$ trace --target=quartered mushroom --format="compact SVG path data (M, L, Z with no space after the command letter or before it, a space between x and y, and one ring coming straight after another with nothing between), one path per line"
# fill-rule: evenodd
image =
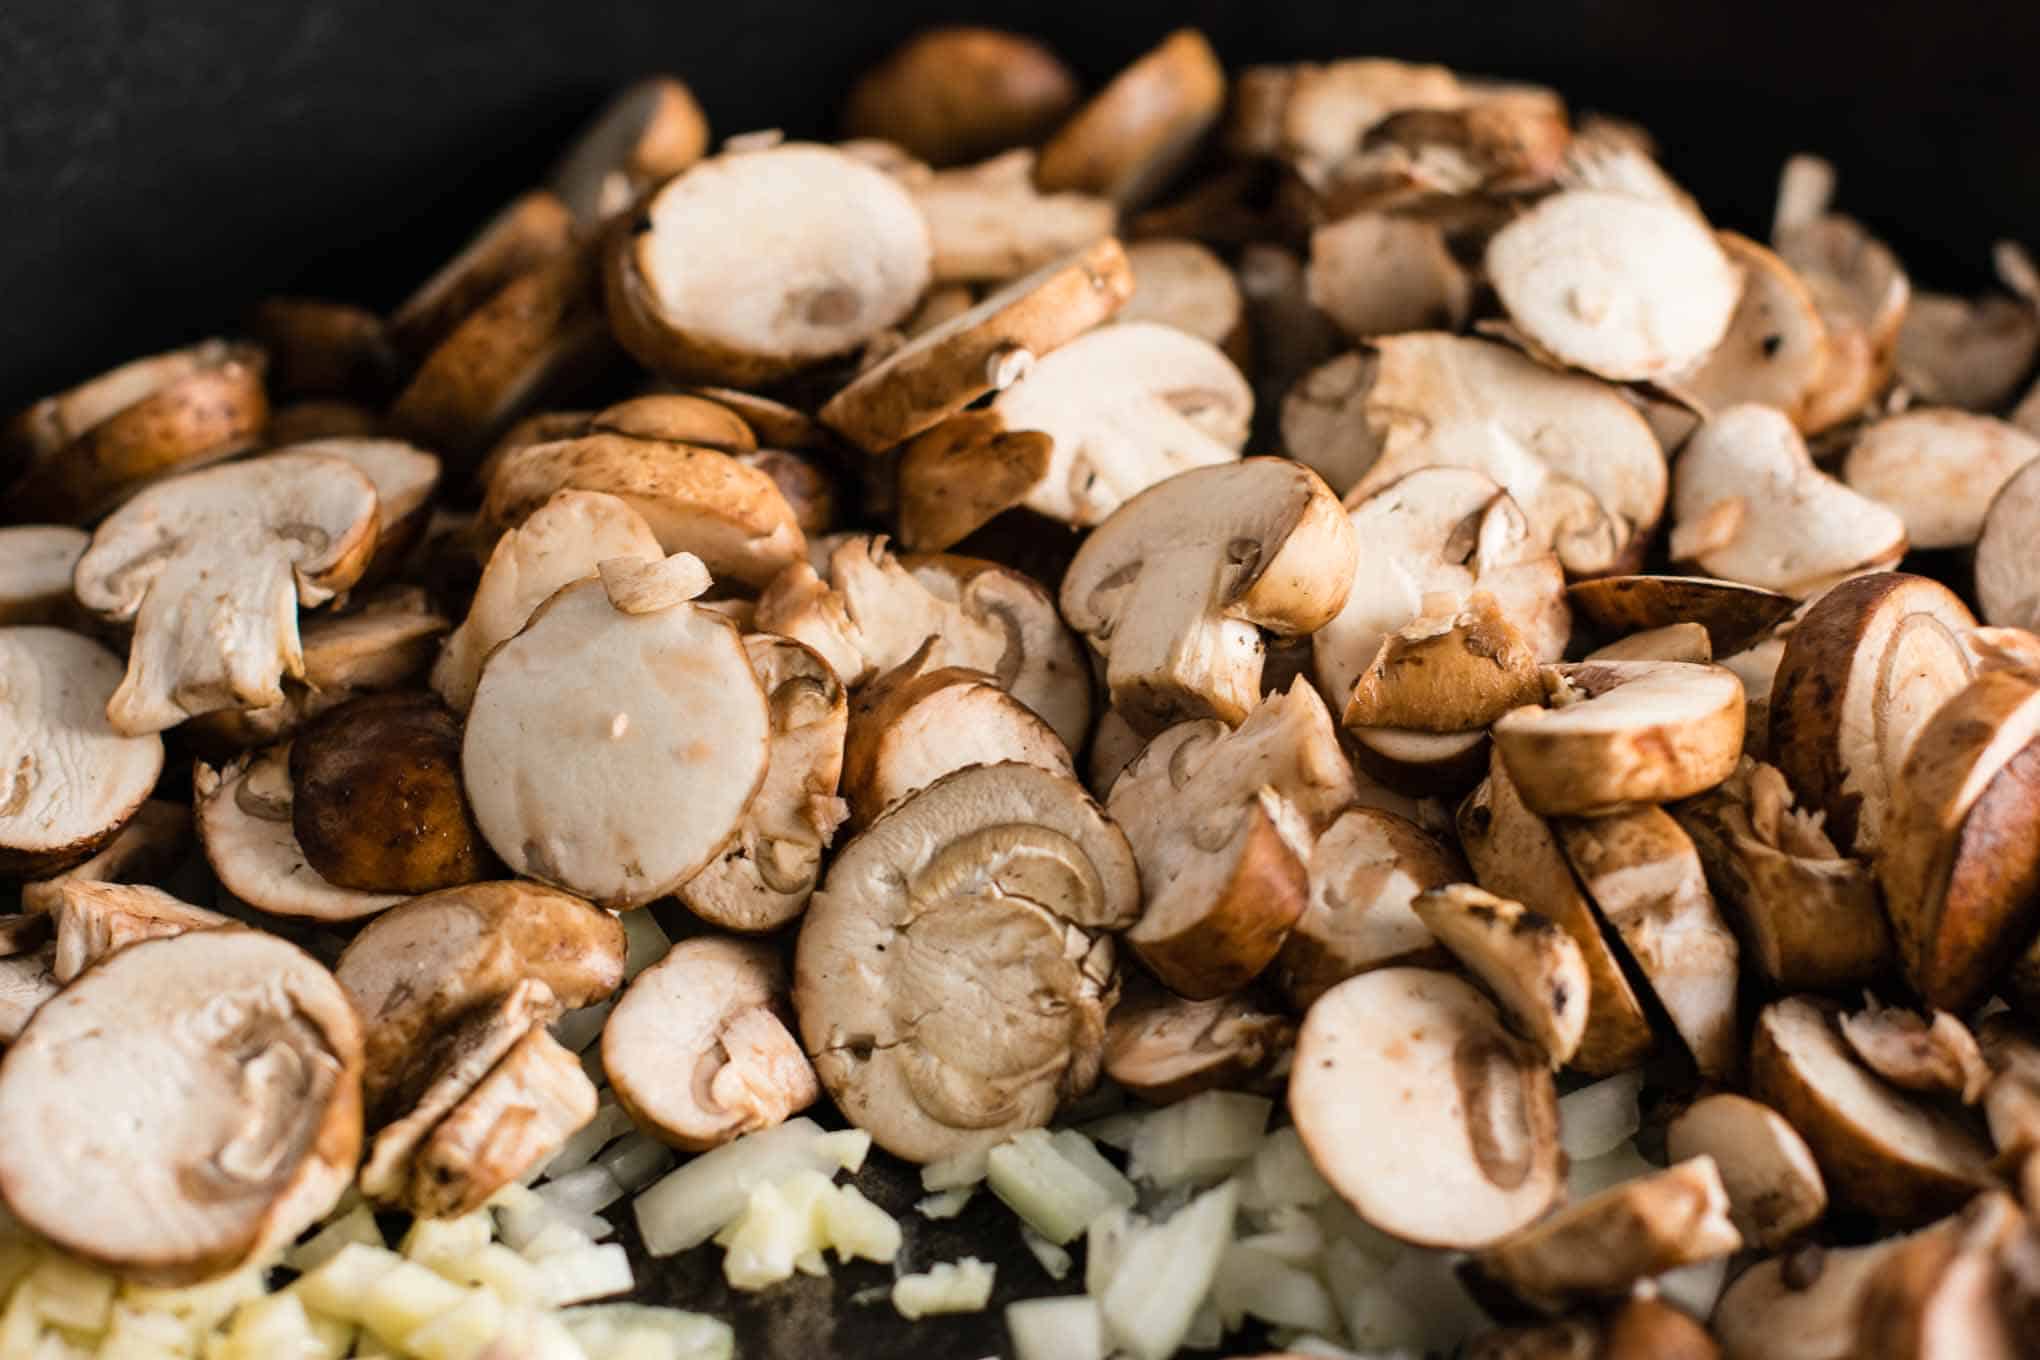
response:
M330 1211L352 1178L361 1142L362 1027L343 990L317 962L282 940L251 930L218 928L137 943L100 963L36 1012L0 1069L0 1199L29 1228L66 1250L142 1284L181 1285L212 1278L283 1246Z
M2040 625L2040 572L2035 571L2030 548L2035 527L2040 525L2040 464L2030 463L2005 481L1987 507L1975 545L1973 561L1975 594L1983 619L1993 625L2032 629Z
M1555 1087L1542 1051L1508 1033L1495 1009L1471 984L1444 972L1402 967L1376 970L1341 983L1311 1007L1300 1033L1287 1097L1296 1129L1321 1174L1368 1224L1401 1240L1432 1247L1480 1249L1530 1225L1562 1197L1564 1186Z
M35 403L0 431L0 447L13 455L23 469L6 494L10 515L17 520L86 524L98 518L152 482L226 458L252 447L261 437L270 412L264 386L265 356L254 346L211 340L190 347L135 360L81 385Z
M1835 1026L1832 1007L1797 996L1768 1005L1758 1017L1750 1063L1750 1093L1786 1118L1811 1147L1835 1203L1899 1224L1918 1223L1957 1206L1990 1181L1989 1148L1966 1124L1881 1082L1854 1059Z
M296 838L288 745L242 755L221 768L198 762L193 768L194 820L207 861L225 894L271 915L327 921L347 921L376 914L402 901L405 893L360 891L329 884L311 866Z
M914 542L935 545L976 528L1015 505L1080 528L1099 524L1140 493L1185 470L1236 462L1248 434L1254 396L1240 372L1216 346L1184 331L1152 322L1130 322L1096 329L1057 348L980 410L965 412L919 436L904 452L900 471L903 526L914 525ZM1046 435L1046 449L1024 436Z
M1997 411L2012 402L2040 356L2040 309L2036 309L2036 276L2034 263L2020 246L2000 241L1993 252L2000 279L2017 297L1994 294L1972 299L1919 290L1912 294L1896 341L1895 364L1900 383L1919 400L1979 412Z
M406 298L390 315L386 329L391 342L410 359L423 360L461 323L514 280L567 251L573 238L574 213L550 190L534 189L519 196L490 219L469 243Z
M2032 1230L2016 1201L1999 1191L1980 1194L1956 1215L1906 1239L1879 1263L1867 1279L1858 1305L1856 1341L1862 1355L1878 1360L1888 1357L1962 1355L2011 1360L2030 1348L2031 1331L2013 1313L2023 1286L2030 1310L2030 1282L2014 1283L2014 1257L2032 1252Z
M756 151L726 152L701 161L654 192L628 230L616 233L604 256L604 282L610 321L619 343L654 371L681 381L744 385L764 382L852 349L907 315L931 278L929 231L909 192L892 177L830 146L789 142ZM774 224L766 234L750 229L758 221ZM739 279L767 286L732 286Z
M1817 469L1799 432L1782 413L1768 406L1741 405L1715 413L1687 442L1674 471L1672 497L1674 524L1669 546L1673 560L1696 563L1702 570L1727 579L1804 598L1848 576L1894 564L1907 548L1906 521L1892 510Z
M60 885L50 911L56 948L51 975L60 986L71 983L90 966L134 942L233 924L228 917L194 906L154 887L71 879Z
M25 914L52 914L67 882L128 883L163 880L171 870L183 863L193 841L193 814L188 805L153 798L143 804L112 838L90 857L51 877L21 884L21 909Z
M72 585L76 563L89 545L90 535L78 528L56 525L17 525L0 528L0 628L33 625L70 626L78 617Z
M24 877L43 877L88 858L115 835L144 804L164 767L164 746L158 735L126 735L109 721L109 704L121 682L121 661L92 639L56 627L0 627L0 750L6 751L5 798L0 803L0 871Z
M791 920L803 911L821 873L823 857L847 811L836 794L844 763L848 708L843 686L826 662L813 650L790 639L756 633L744 639L745 648L766 697L771 725L766 775L742 817L732 841L677 892L682 903L697 916L722 928L750 932L771 930Z
M775 946L758 942L706 937L683 941L633 979L618 1000L601 1033L603 1068L618 1099L638 1125L678 1148L700 1152L754 1131L774 1126L813 1103L820 1093L814 1069L792 1033L787 974Z
M1544 1051L1555 1069L1572 1060L1585 1031L1590 982L1582 952L1570 935L1549 918L1467 883L1456 883L1417 894L1409 908L1428 931L1494 995L1507 1021Z
M1871 423L1856 437L1841 465L1841 478L1851 489L1889 508L1903 520L1909 545L1915 549L1964 548L1977 542L1993 498L2020 469L2040 456L2040 440L2007 422L1955 409L1916 407Z
M1233 724L1243 720L1258 697L1264 629L1282 635L1308 634L1336 617L1352 586L1357 549L1353 527L1318 476L1287 460L1251 459L1241 463L1186 472L1133 498L1083 543L1061 586L1063 616L1104 655L1111 702L1140 730L1155 732L1175 721L1209 715Z
M1714 1162L1728 1196L1728 1216L1747 1244L1774 1250L1820 1219L1827 1208L1827 1190L1812 1152L1791 1124L1772 1108L1738 1094L1718 1093L1701 1098L1675 1117L1666 1128L1666 1153L1675 1163L1706 1155Z
M261 707L283 701L282 677L303 673L296 609L324 603L359 579L373 552L377 525L376 491L364 475L341 459L282 452L189 474L149 487L101 524L76 570L75 587L80 603L109 622L134 624L126 677L107 703L107 715L117 731L158 732L197 714L235 706Z
M1035 177L1044 192L1079 191L1111 199L1124 209L1137 207L1154 197L1187 162L1224 108L1225 73L1204 35L1193 29L1178 29L1126 68L1073 114L1043 146Z
M1895 782L1920 730L1945 700L1968 685L1975 663L1960 638L1977 623L1959 597L1932 580L1903 573L1878 573L1842 583L1813 604L1788 635L1770 701L1770 756L1809 811L1825 813L1824 829L1842 851L1868 854L1878 847Z
M1806 1246L1758 1261L1731 1281L1716 1304L1708 1322L1729 1360L1858 1360L1857 1316L1865 1287L1875 1271L1909 1239L1893 1236L1867 1245L1840 1247Z
M1808 411L1820 397L1830 351L1826 324L1811 290L1785 261L1769 249L1735 233L1719 232L1717 240L1743 278L1741 297L1725 335L1694 369L1671 379L1668 386L1706 411L1718 411L1749 402L1775 407L1803 429L1809 426Z
M1168 1105L1204 1091L1252 1089L1268 1084L1286 1065L1296 1034L1294 1021L1262 1007L1245 994L1189 1001L1155 986L1123 999L1110 1015L1103 1058L1104 1075L1137 1097L1155 1105Z
M568 889L611 907L639 907L687 883L730 840L766 773L770 728L769 707L738 632L725 618L689 602L707 581L698 561L682 553L659 563L621 562L664 575L669 591L646 600L636 573L614 572L564 588L513 637L490 653L463 734L463 777L476 823L492 848L515 872Z
M1605 636L1620 636L1690 624L1699 626L1706 634L1713 657L1727 657L1751 645L1792 612L1796 602L1788 595L1736 582L1703 577L1642 575L1606 577L1571 584L1565 598L1582 630Z
M1050 263L1115 231L1118 214L1111 200L1089 193L1040 191L1035 184L1036 154L1031 150L1015 150L972 165L942 170L906 185L925 220L931 244L931 275L935 284L1004 282Z
M1350 689L1340 721L1351 729L1382 727L1445 734L1482 730L1513 708L1542 701L1543 687L1536 653L1489 593L1476 591L1466 609L1448 616L1428 616L1389 635Z
M1130 924L1139 909L1140 880L1125 838L1073 780L1026 765L978 766L951 774L892 809L838 852L802 923L795 963L794 1001L804 1045L824 1086L848 1118L896 1156L923 1163L992 1147L1020 1129L1043 1125L1062 1101L1091 1087L1100 1069L1106 1020L1116 987L1110 932Z
M1121 321L1148 321L1172 326L1213 343L1245 368L1251 343L1244 296L1232 269L1209 248L1193 240L1164 237L1136 240L1125 248L1133 272L1134 290L1116 315Z
M705 115L686 84L670 76L653 76L620 90L587 124L548 177L549 186L581 227L592 227L630 208L644 191L671 178L700 159L708 148L709 130Z
M1308 299L1354 341L1418 331L1453 331L1464 325L1473 292L1473 281L1451 253L1442 230L1436 224L1385 214L1360 212L1313 230L1306 283Z
M1886 1080L1902 1089L1955 1099L1967 1105L1980 1101L1991 1074L1976 1039L1959 1019L1945 1011L1934 1011L1930 1020L1905 1008L1881 1006L1868 995L1864 1010L1844 1014L1837 1023L1842 1037L1861 1062Z
M1079 88L1070 69L1045 46L1020 34L990 28L958 26L929 29L915 35L870 70L853 87L843 107L842 126L848 137L888 139L929 164L944 166L1040 142L1077 103Z

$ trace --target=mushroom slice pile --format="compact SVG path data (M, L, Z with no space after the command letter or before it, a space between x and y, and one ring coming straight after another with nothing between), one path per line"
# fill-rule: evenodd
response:
M1989 1149L1966 1124L1881 1082L1856 1061L1835 1027L1832 1006L1797 996L1771 1004L1759 1015L1750 1063L1750 1093L1785 1117L1811 1147L1835 1202L1894 1223L1918 1223L1957 1206L1990 1181Z
M45 876L87 858L119 831L146 801L164 766L163 741L152 733L128 736L109 722L109 702L121 681L121 661L92 639L62 629L32 626L0 628L0 749L6 753L5 799L0 802L0 870L19 876Z
M905 451L900 472L903 523L915 526L915 542L951 541L1015 504L1079 528L1100 524L1137 494L1186 469L1236 462L1248 433L1254 398L1244 376L1216 346L1184 331L1152 322L1129 322L1097 329L1055 349L981 410L964 413L918 437ZM1041 433L1051 440L1044 461L1037 447L1015 437L1024 433Z
M2000 409L2013 401L2040 354L2040 312L2035 308L2033 263L2018 246L2001 242L1995 251L2000 276L2020 297L1993 295L1972 300L1938 293L1914 292L1906 310L1896 343L1895 360L1897 375L1907 390L1922 401L1982 412Z
M932 247L931 272L934 283L1003 282L1039 268L1114 232L1118 215L1111 201L1088 193L1043 193L1035 187L1036 154L1031 150L1016 150L976 164L936 173L908 187L925 220Z
M1730 1219L1748 1244L1774 1249L1820 1219L1827 1207L1826 1189L1812 1152L1791 1124L1768 1106L1733 1093L1718 1093L1701 1098L1671 1121L1666 1131L1667 1156L1680 1163L1702 1155L1713 1159L1728 1195Z
M183 861L192 843L193 818L190 806L165 800L150 799L97 853L53 877L21 884L21 908L26 914L54 913L66 882L123 883L161 881Z
M1927 1004L1964 1013L1986 999L1997 976L2040 929L2040 675L2011 671L1986 671L1950 698L1923 724L1892 784L1874 859L1906 979Z
M1895 512L1817 469L1799 432L1782 413L1768 406L1742 405L1716 413L1687 442L1674 472L1672 506L1675 522L1669 545L1674 560L1694 562L1708 574L1805 598L1848 576L1895 563L1907 547L1905 521Z
M682 381L753 385L850 350L907 315L930 280L930 231L908 191L890 176L832 147L789 143L755 151L727 152L699 162L653 193L634 230L617 234L604 262L609 318L619 341L652 370Z
M1736 582L1703 577L1642 575L1609 577L1573 583L1565 594L1576 619L1598 634L1619 636L1691 623L1704 629L1713 656L1726 657L1747 647L1790 614L1796 603L1789 595Z
M476 822L495 852L518 874L550 882L611 907L639 907L683 885L729 842L766 773L770 728L769 707L738 632L727 620L680 598L640 612L623 582L605 577L565 588L488 658L469 713L463 748L463 776ZM676 571L693 560L683 553L658 566Z
M1192 1002L1152 987L1122 1002L1110 1016L1103 1061L1105 1075L1143 1101L1166 1106L1204 1091L1254 1088L1264 1085L1286 1064L1295 1036L1295 1023L1241 995Z
M1638 1282L1669 1270L1731 1254L1742 1245L1742 1237L1728 1217L1730 1201L1714 1159L1703 1154L1653 1174L1619 1184L1559 1210L1548 1218L1493 1245L1478 1256L1478 1269L1525 1301L1556 1312L1575 1299L1621 1298Z
M954 415L975 400L1024 376L1039 358L1111 317L1133 292L1134 277L1125 252L1114 238L1106 237L1077 254L1010 283L975 306L917 336L860 375L822 408L819 418L868 452L878 454Z
M106 709L116 730L132 733L160 732L196 714L227 707L272 705L283 701L282 676L303 674L296 608L321 604L359 579L375 547L377 504L372 483L345 461L284 452L189 474L148 488L100 525L77 568L75 586L80 603L106 620L135 627L126 675Z
M1368 1224L1399 1239L1430 1247L1480 1249L1531 1224L1564 1195L1556 1090L1542 1051L1508 1033L1493 1005L1469 983L1446 973L1416 968L1387 968L1344 981L1310 1008L1300 1033L1288 1093L1288 1107L1304 1145L1323 1176Z
M1934 1011L1930 1022L1911 1010L1880 1006L1873 997L1866 997L1866 1009L1841 1016L1839 1030L1855 1056L1882 1078L1903 1089L1954 1098L1967 1105L1979 1102L1991 1075L1976 1039L1959 1019L1945 1011Z
M1211 719L1182 723L1159 734L1113 783L1108 809L1131 843L1141 874L1145 905L1127 940L1156 975L1178 993L1196 1000L1221 995L1245 985L1274 959L1308 901L1307 867L1317 833L1357 797L1357 786L1320 697L1300 677L1286 693L1265 699L1235 731Z
M1330 317L1348 337L1358 340L1415 331L1454 330L1464 324L1473 291L1472 279L1449 251L1443 231L1432 223L1362 211L1312 231L1306 286L1310 302Z
M787 974L775 945L705 936L680 943L628 984L601 1032L603 1068L618 1099L636 1123L673 1146L702 1152L750 1132L775 1126L813 1103L820 1093L815 1072L791 1031Z
M355 891L328 883L310 866L296 837L288 745L244 755L220 769L199 761L193 771L195 825L209 865L225 893L271 915L341 922L373 915L403 900L404 894Z
M1541 347L1565 363L1619 381L1658 379L1684 372L1714 350L1728 330L1742 292L1743 279L1708 227L1691 213L1664 203L1615 192L1580 189L1554 194L1498 232L1487 245L1485 268L1511 318Z
M2017 472L2040 455L2040 440L2005 421L1948 408L1915 408L1869 425L1856 439L1842 463L1841 476L1851 489L1889 508L1903 519L1909 544L1918 549L1968 547L1979 539L1992 499Z
M2029 463L2000 487L1986 510L1973 557L1975 592L1981 614L1990 624L2030 629L2040 626L2040 572L2030 548L2040 524L2040 463Z
M1830 352L1826 326L1811 290L1776 253L1736 233L1723 231L1716 238L1743 277L1742 295L1727 332L1696 368L1671 380L1671 388L1704 410L1720 410L1747 402L1775 407L1804 429L1808 407L1818 399Z
M1178 720L1209 715L1230 723L1242 722L1258 697L1263 651L1261 628L1284 636L1311 633L1337 616L1352 587L1358 550L1352 524L1317 474L1287 460L1257 459L1180 474L1130 500L1084 542L1061 584L1062 615L1104 655L1111 702L1138 729L1152 733Z
M1349 977L1383 966L1405 964L1435 965L1444 962L1437 940L1412 908L1416 897L1465 877L1465 866L1447 845L1404 817L1369 806L1344 810L1319 837L1307 857L1308 899L1277 956L1273 971L1295 1008L1303 1011L1328 989Z
M40 624L61 626L72 622L76 614L72 583L76 564L90 543L90 535L76 527L51 525L18 525L0 528L0 626L9 627Z
M836 791L843 767L848 709L843 686L819 654L791 639L756 633L743 641L767 701L771 727L767 774L743 815L733 840L677 893L692 913L725 929L753 932L776 929L802 912L821 872L823 854L846 813Z
M1571 1064L1587 1075L1605 1075L1633 1068L1649 1054L1655 1040L1643 1007L1602 932L1601 921L1582 890L1551 826L1525 807L1498 753L1492 756L1487 780L1463 802L1456 817L1460 843L1483 889L1518 902L1561 925L1579 946L1590 983L1586 1026Z
M0 432L0 448L13 452L26 467L7 493L10 516L21 521L89 523L151 483L171 475L220 460L253 446L261 436L270 412L263 384L266 358L253 346L210 340L191 347L135 360L68 391L37 401Z
M1080 107L1043 147L1034 177L1044 192L1077 191L1105 196L1127 210L1149 201L1188 162L1206 131L1215 123L1224 105L1226 75L1204 35L1188 28L1172 32L1163 42L1117 74L1097 95Z
M229 918L184 902L156 888L73 879L62 883L51 911L57 946L51 974L59 984L68 984L96 962L137 941L232 924Z
M1045 45L1020 35L989 28L943 27L916 34L870 70L853 87L843 107L843 129L849 137L886 139L934 165L949 164L1040 141L1070 111L1080 97L1076 78Z
M645 189L661 183L698 161L707 150L709 131L706 117L686 84L669 76L653 76L623 89L591 120L547 178L550 186L581 226L594 226L628 209Z
M352 1179L361 1141L362 1027L339 984L311 958L278 938L243 929L220 929L140 942L101 962L35 1013L0 1069L0 1197L19 1220L56 1245L140 1283L178 1286L224 1273L280 1247L327 1213Z
M1244 295L1232 270L1206 246L1188 239L1159 238L1136 241L1125 248L1133 273L1134 291L1116 315L1122 321L1149 321L1169 325L1215 344L1245 367L1249 336Z
M1740 1055L1736 1016L1739 951L1737 941L1711 898L1694 844L1662 808L1648 807L1610 816L1563 819L1554 826L1583 888L1628 950L1706 1078L1722 1081L1735 1073Z
M573 237L573 214L554 193L539 188L519 196L490 219L467 245L406 298L390 315L386 333L398 350L415 359L423 359L461 323L513 280L567 251Z
M1383 451L1348 495L1349 504L1420 468L1440 464L1477 468L1509 493L1570 573L1597 574L1633 568L1664 509L1667 479L1663 453L1643 416L1612 388L1589 377L1553 371L1499 344L1444 334L1414 334L1382 338L1365 416Z
M1410 902L1413 915L1492 993L1512 1026L1542 1048L1555 1069L1571 1060L1585 1031L1590 982L1582 953L1574 939L1549 918L1470 884L1458 883L1420 893Z
M1528 807L1542 815L1598 815L1640 803L1654 803L1690 796L1716 785L1733 773L1741 754L1745 703L1739 679L1723 667L1676 662L1602 661L1545 668L1549 708L1520 708L1500 718L1492 727L1495 746Z
M1140 879L1125 837L1072 780L1031 766L978 766L949 775L891 810L840 850L804 919L797 946L794 999L804 1044L825 1087L849 1120L904 1160L922 1163L988 1149L1020 1129L1044 1125L1062 1101L1089 1088L1099 1072L1107 1015L1116 989L1111 941L1098 932L1123 928L1139 911Z

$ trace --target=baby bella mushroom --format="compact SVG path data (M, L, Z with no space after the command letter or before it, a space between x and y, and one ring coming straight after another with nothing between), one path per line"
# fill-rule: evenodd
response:
M1548 918L1464 882L1420 893L1410 902L1414 915L1494 996L1511 1024L1545 1051L1554 1067L1565 1065L1576 1052L1585 1029L1590 982L1582 953L1573 938Z
M1827 1207L1826 1188L1813 1154L1797 1131L1775 1109L1734 1093L1717 1093L1698 1100L1672 1120L1666 1131L1668 1157L1678 1162L1705 1155L1713 1159L1728 1195L1730 1219L1748 1243L1774 1249L1821 1218Z

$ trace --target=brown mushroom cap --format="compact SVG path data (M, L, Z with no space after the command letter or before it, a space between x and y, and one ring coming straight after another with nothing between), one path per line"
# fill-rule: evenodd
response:
M361 1141L362 1030L345 993L316 961L279 939L249 930L222 928L138 943L104 961L35 1013L0 1071L0 1198L31 1229L69 1251L143 1283L185 1285L232 1269L290 1240L329 1211L352 1177Z
M859 80L845 102L842 119L847 136L887 139L932 165L954 164L1041 141L1078 101L1078 86L1072 73L1045 45L1024 36L999 29L963 26L928 29L910 38Z
M708 148L709 130L705 115L686 84L669 76L653 76L622 89L591 119L547 178L550 186L581 227L593 226L629 208L645 190L676 175L700 159Z
M579 1056L556 1041L542 1025L533 1025L427 1136L414 1155L407 1203L419 1216L449 1218L475 1212L508 1183L545 1165L574 1133L595 1118L599 1094L584 1071Z
M1840 470L1848 487L1890 508L1904 523L1909 546L1921 549L1966 547L1978 541L1993 497L2022 467L2040 456L2040 440L2006 422L1953 409L1917 407L1868 425L1851 445Z
M50 625L63 626L73 622L77 614L71 586L76 564L90 543L90 535L81 529L55 525L17 525L0 528L0 626Z
M1178 29L1127 67L1071 116L1042 149L1035 180L1045 192L1078 191L1109 197L1123 208L1137 207L1153 197L1185 165L1224 107L1225 76L1216 54L1200 31Z
M1285 1065L1296 1034L1292 1020L1264 1009L1244 994L1193 1002L1153 986L1121 1002L1111 1013L1103 1056L1104 1074L1141 1100L1163 1106L1207 1090L1235 1090L1260 1086Z
M1539 703L1544 695L1536 654L1489 593L1476 592L1467 609L1446 617L1432 617L1410 624L1384 639L1373 660L1359 676L1345 704L1341 720L1347 728L1383 727L1446 735L1483 729L1516 706Z
M1881 1077L1902 1089L1955 1098L1968 1105L1979 1102L1991 1075L1975 1037L1959 1019L1945 1011L1934 1011L1931 1020L1903 1008L1879 1006L1873 997L1866 997L1866 1009L1841 1016L1838 1029L1856 1057Z
M373 893L337 887L323 879L308 863L295 835L288 746L284 745L246 754L219 768L198 761L193 771L195 825L209 865L223 889L235 898L271 915L343 922L372 915L403 901L402 893Z
M1813 295L1830 335L1830 355L1823 371L1819 398L1805 414L1808 430L1825 429L1851 417L1882 389L1892 370L1895 352L1911 292L1909 280L1893 252L1853 219L1826 211L1834 188L1834 167L1812 157L1794 156L1783 169L1771 240L1780 257L1799 274Z
M795 1004L804 1044L820 1078L847 1117L895 1155L920 1163L991 1147L1017 1130L1045 1123L1063 1098L1088 1088L1096 1078L1114 984L1110 941L1093 933L1123 927L1139 908L1139 878L1125 838L1071 779L1025 765L978 766L951 774L889 811L838 853L802 924L795 964Z
M1668 1156L1676 1162L1707 1155L1716 1164L1728 1197L1730 1218L1747 1243L1773 1250L1822 1217L1827 1207L1826 1189L1812 1152L1791 1124L1770 1107L1736 1094L1720 1092L1697 1101L1671 1121L1666 1131Z
M1596 633L1619 636L1686 623L1699 624L1706 632L1714 657L1726 657L1744 649L1791 613L1796 603L1790 595L1740 583L1703 577L1640 575L1607 577L1572 583L1565 596L1576 618Z
M389 343L383 318L366 308L327 299L299 296L271 296L258 303L246 317L246 331L267 356L269 385L278 395L356 397L372 403L383 400L399 360Z
M1036 154L1031 150L1016 150L972 165L942 171L907 185L926 222L932 246L931 272L934 283L999 282L1025 274L1115 231L1118 214L1110 200L1088 193L1042 193L1035 185Z
M1420 1245L1472 1249L1486 1246L1534 1221L1564 1193L1555 1089L1542 1053L1508 1033L1492 1005L1469 984L1441 971L1400 967L1377 970L1342 982L1312 1005L1300 1033L1287 1099L1296 1128L1320 1173L1372 1227Z
M1565 1065L1577 1050L1585 1029L1590 982L1582 952L1570 935L1547 917L1465 882L1420 892L1410 903L1416 917L1495 997L1503 1013L1515 1029L1543 1049L1554 1067Z
M425 357L465 319L516 278L549 259L567 252L575 220L567 207L552 191L537 189L526 192L497 213L455 257L438 270L396 308L388 321L390 341L412 358Z
M73 879L60 885L51 912L57 947L51 974L59 984L69 984L92 964L137 941L232 924L228 917L193 906L157 888Z
M637 1124L675 1146L692 1151L705 1151L746 1133L774 1126L813 1103L819 1093L815 1072L789 1028L788 978L776 947L758 942L705 937L681 942L631 982L617 1002L602 1032L603 1067L619 1100Z
M1977 602L1984 619L1991 624L2031 629L2040 624L2040 579L2036 579L2029 547L2033 540L2032 528L2040 519L2040 469L2030 463L2003 483L1986 510L1974 554L1974 579Z

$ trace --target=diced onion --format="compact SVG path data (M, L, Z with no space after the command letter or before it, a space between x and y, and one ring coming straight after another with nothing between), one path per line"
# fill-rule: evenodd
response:
M625 1192L635 1191L649 1184L673 1164L675 1156L669 1147L641 1132L631 1132L606 1149L597 1157L596 1163L608 1170Z
M1320 1333L1340 1330L1342 1324L1330 1295L1317 1275L1243 1242L1235 1242L1224 1252L1213 1287L1213 1298L1223 1323L1232 1331L1249 1315L1278 1326Z
M1067 1277L1073 1263L1072 1255L1062 1247L1046 1239L1029 1227L1021 1226L1022 1243L1052 1280L1060 1281Z
M1163 1188L1207 1184L1222 1178L1253 1155L1261 1142L1273 1103L1264 1098L1237 1092L1208 1091L1148 1115L1138 1127L1130 1153L1130 1172L1133 1178Z
M926 1272L904 1275L894 1282L891 1301L901 1316L913 1320L932 1315L981 1311L989 1301L995 1279L995 1267L974 1257L964 1257L957 1261L939 1263Z
M1032 1129L1019 1133L989 1153L987 1183L991 1190L1027 1224L1051 1242L1062 1245L1082 1234L1093 1219L1117 1205L1130 1205L1136 1199L1131 1185L1106 1165L1116 1186L1070 1158L1046 1130ZM1091 1157L1103 1161L1087 1142L1081 1143Z
M1017 1360L1104 1360L1106 1349L1102 1315L1095 1299L1083 1296L1032 1299L1007 1305L1005 1319Z
M647 1251L654 1256L670 1255L705 1242L744 1211L752 1188L804 1169L831 1174L837 1169L856 1170L869 1146L869 1135L857 1131L826 1135L810 1120L803 1117L742 1137L684 1163L638 1197L633 1205Z
M1636 1136L1641 1124L1639 1101L1643 1078L1641 1069L1634 1069L1587 1085L1560 1098L1561 1143L1568 1157L1576 1162L1604 1156Z
M1101 1301L1109 1337L1140 1360L1167 1360L1183 1342L1206 1295L1231 1236L1237 1201L1237 1187L1229 1182L1198 1197L1167 1222L1136 1231Z
M926 1196L917 1202L916 1209L923 1217L932 1220L944 1220L953 1218L960 1214L975 1194L975 1186L966 1186Z
M582 1346L590 1360L612 1355L657 1356L661 1360L735 1360L735 1334L726 1322L697 1313L625 1303L612 1303L568 1309L559 1315L572 1337ZM639 1339L656 1344L660 1348L626 1349Z

